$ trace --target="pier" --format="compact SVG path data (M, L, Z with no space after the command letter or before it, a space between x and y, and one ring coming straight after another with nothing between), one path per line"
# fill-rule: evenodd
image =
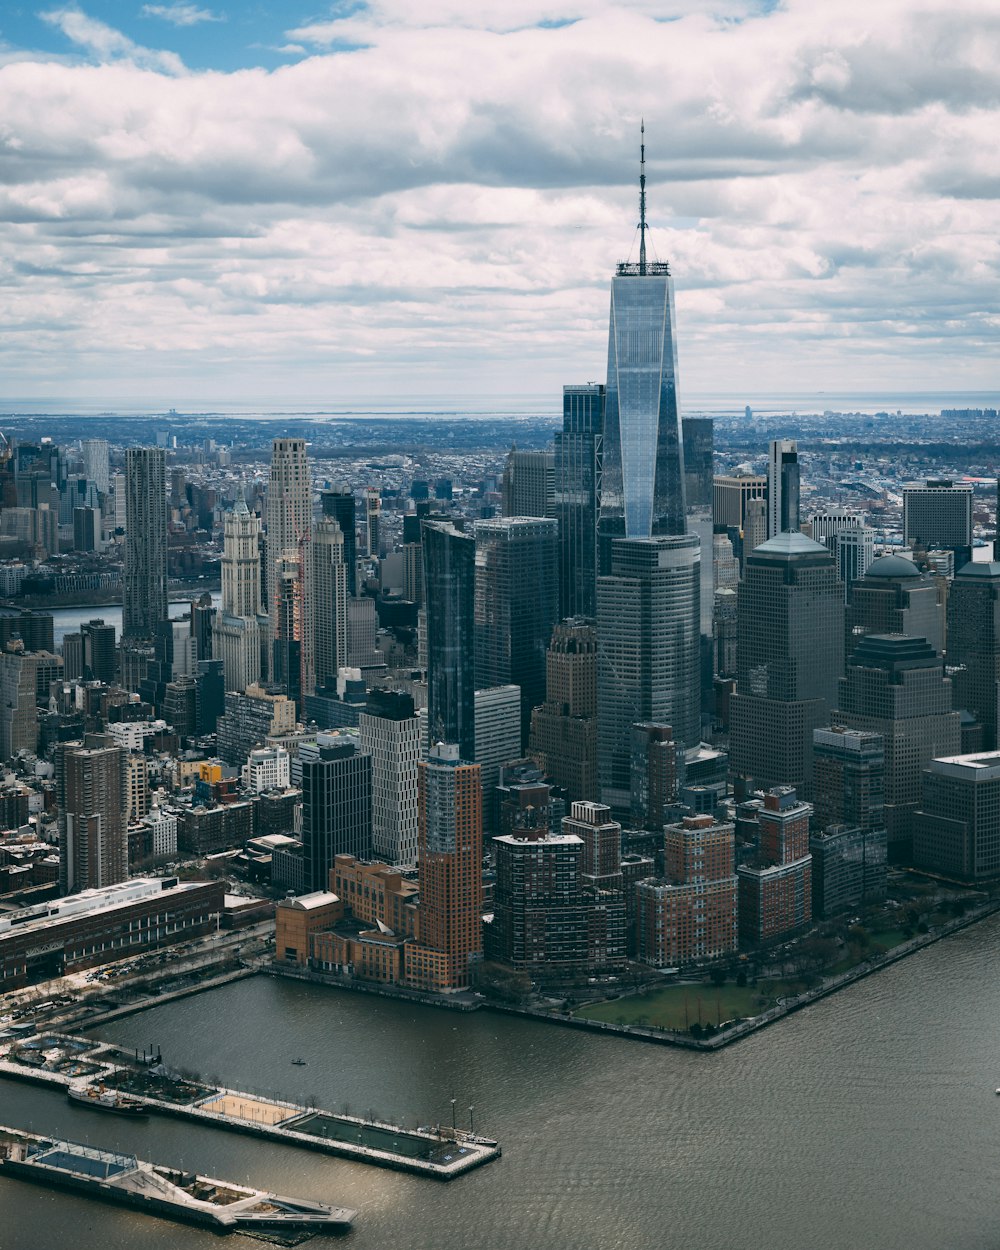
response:
M501 1156L498 1142L452 1126L435 1125L411 1129L378 1120L342 1114L177 1076L152 1054L140 1059L129 1050L85 1037L47 1032L34 1036L0 1037L0 1076L79 1092L99 1088L124 1093L152 1114L162 1114L369 1164L448 1181Z
M165 1218L206 1227L218 1233L239 1232L289 1245L288 1236L293 1234L297 1245L305 1236L349 1229L357 1212L312 1201L289 1198L237 1184L153 1164L129 1155L0 1126L0 1177L8 1176L70 1191Z

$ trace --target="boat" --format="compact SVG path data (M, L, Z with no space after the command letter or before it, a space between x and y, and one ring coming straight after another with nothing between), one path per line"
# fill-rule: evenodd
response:
M67 1088L67 1095L70 1101L90 1108L133 1117L148 1117L150 1111L142 1102L114 1090L109 1090L104 1087L85 1086Z
M291 1061L294 1066L307 1066L307 1061L306 1061L300 1057L295 1059Z

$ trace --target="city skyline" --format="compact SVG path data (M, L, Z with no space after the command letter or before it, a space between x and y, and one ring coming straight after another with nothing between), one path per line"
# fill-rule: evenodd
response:
M0 102L7 120L9 178L0 252L11 257L10 344L2 363L9 399L72 395L80 402L274 401L508 393L557 396L563 381L601 376L608 266L627 256L635 222L634 168L640 116L645 116L653 250L675 273L682 398L720 390L862 390L985 388L991 383L991 305L997 255L988 153L997 113L996 19L982 3L840 7L837 21L805 4L607 4L586 0L557 10L545 0L502 6L421 5L418 16L389 0L332 9L328 21L232 6L137 5L132 15L96 0L87 5L17 12L0 26ZM599 89L574 91L581 74Z

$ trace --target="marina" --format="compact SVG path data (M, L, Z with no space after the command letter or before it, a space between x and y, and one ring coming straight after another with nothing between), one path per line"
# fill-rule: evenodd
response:
M209 1228L216 1233L241 1232L285 1245L296 1245L314 1234L347 1231L355 1218L355 1211L311 1201L290 1198L249 1187L147 1162L132 1155L0 1126L0 1174L47 1186L73 1191L94 1199L136 1209L152 1215Z
M163 1063L160 1053L138 1053L81 1036L50 1032L33 1037L0 1035L0 1076L64 1089L72 1102L95 1109L139 1118L153 1114L166 1115L374 1165L448 1181L501 1156L499 1143L453 1125L409 1128L367 1117L338 1113L180 1076Z

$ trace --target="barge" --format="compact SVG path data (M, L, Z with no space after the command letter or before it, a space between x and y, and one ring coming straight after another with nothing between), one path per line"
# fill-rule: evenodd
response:
M342 1232L350 1227L357 1212L312 1201L285 1197L234 1183L158 1165L124 1154L0 1126L0 1177L9 1176L69 1191L164 1218L209 1228L218 1233L239 1232L258 1236Z

